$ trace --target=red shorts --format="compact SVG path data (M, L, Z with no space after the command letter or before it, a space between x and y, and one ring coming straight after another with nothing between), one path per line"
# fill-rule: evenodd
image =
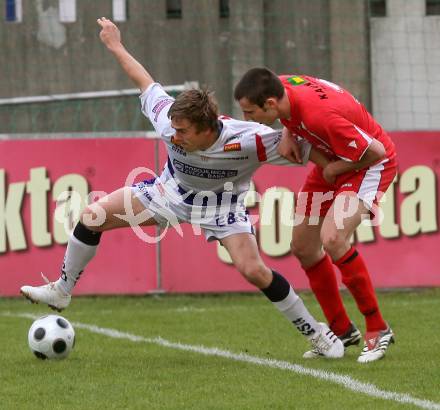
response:
M332 205L337 195L343 192L352 193L362 200L368 209L372 208L373 204L377 204L380 199L393 181L397 173L397 163L395 159L387 159L379 163L368 168L339 175L334 185L328 184L324 179L322 173L322 168L315 166L308 175L304 184L299 193L295 212L299 215L312 216L325 216Z

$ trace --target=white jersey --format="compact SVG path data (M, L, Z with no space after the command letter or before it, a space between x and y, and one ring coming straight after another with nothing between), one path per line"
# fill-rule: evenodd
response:
M262 165L266 163L283 165L300 166L307 162L311 146L307 142L302 143L303 164L293 164L279 155L277 149L282 133L259 123L235 120L224 116L218 117L222 127L220 135L214 144L204 151L187 152L178 145L172 143L172 138L175 132L168 117L168 112L174 100L158 83L153 83L140 96L143 115L147 116L157 132L166 145L168 153L168 161L164 170L165 175L174 179L182 191L190 191L195 192L206 191L221 193L226 190L237 196L248 191L252 174Z

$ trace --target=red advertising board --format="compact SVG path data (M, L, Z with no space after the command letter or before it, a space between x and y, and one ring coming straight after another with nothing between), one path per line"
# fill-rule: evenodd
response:
M87 139L72 139L32 140L0 140L0 296L17 295L22 284L42 284L41 271L52 281L58 278L63 259L67 237L54 218L56 203L54 199L55 191L68 190L69 186L74 190L103 191L108 193L124 185L126 177L132 169L147 164L154 164L154 141L137 138ZM128 228L118 231L108 232L103 236L97 256L90 264L75 289L76 293L110 294L125 293L144 293L156 286L155 245L146 247Z
M386 203L383 207L384 221L380 227L363 227L356 232L355 244L366 260L376 288L440 286L440 276L438 272L440 235L438 225L439 214L438 197L440 190L440 132L390 133L396 144L399 161L398 177L388 192ZM162 263L164 289L174 292L210 292L230 290L239 291L255 290L242 279L232 266L218 263L217 244L205 243L201 235L194 240L181 241L176 233L172 232L162 244L164 257ZM265 264L286 276L297 289L309 289L308 281L298 262L288 253L292 229L284 225L282 219L290 216L284 214L289 208L278 202L279 211L278 226L257 227L257 237ZM264 166L254 176L255 189L261 196L261 201L248 209L254 214L262 216L267 206L273 212L273 202L266 199L267 193L274 189L297 193L309 169L274 166Z
M154 168L154 141L140 138L110 138L88 139L62 140L23 140L0 141L0 296L17 295L21 284L41 284L39 272L43 271L52 279L57 279L65 248L65 238L54 220L55 208L59 206L53 198L57 192L68 187L109 192L123 185L129 173L136 167ZM357 231L355 242L368 264L375 287L396 287L440 286L440 276L436 271L440 263L438 218L439 214L438 202L440 163L440 132L391 133L397 149L399 162L399 175L387 194L387 202L383 205L384 221L380 227L363 227ZM254 290L226 260L227 256L216 243L208 243L188 225L183 225L183 238L170 228L160 244L146 244L129 229L105 233L96 257L87 268L74 291L78 294L146 293L160 289L170 292L213 292ZM253 181L260 197L258 201L249 200L251 213L258 217L277 215L272 224L256 225L260 250L267 265L285 275L298 290L308 288L307 280L297 261L288 253L291 234L291 221L294 199L309 169L271 166L264 166L256 174ZM163 148L159 157L162 164L166 156ZM157 258L156 246L160 246L160 262ZM283 193L277 201L274 191ZM153 227L146 231L154 235Z

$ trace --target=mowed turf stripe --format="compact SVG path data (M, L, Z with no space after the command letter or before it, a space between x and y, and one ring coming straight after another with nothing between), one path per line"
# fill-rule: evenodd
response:
M214 356L236 361L289 371L302 375L309 376L334 383L354 392L365 394L369 396L405 404L411 404L420 408L432 410L440 410L440 403L430 401L416 398L408 394L399 393L390 391L382 390L372 384L359 381L347 375L342 375L323 370L313 369L284 361L262 358L242 353L235 353L225 350L217 348L213 348L197 345L192 345L169 341L160 337L148 338L109 328L104 328L94 325L77 322L71 324L76 328L84 329L94 333L117 339L124 339L134 342L138 342L153 344L169 348L201 354L208 356ZM16 314L9 312L4 312L3 316L21 317L31 319L35 319L41 316L28 313Z

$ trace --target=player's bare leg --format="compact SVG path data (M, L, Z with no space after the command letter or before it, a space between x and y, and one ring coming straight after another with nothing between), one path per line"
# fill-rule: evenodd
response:
M246 233L234 234L222 239L222 243L228 251L235 266L247 281L258 287L274 305L303 335L309 339L313 347L318 350L322 356L333 358L339 358L343 356L344 352L344 348L342 343L332 331L324 323L317 323L304 305L303 301L294 291L287 280L280 274L269 269L263 262L259 253L256 240L253 234Z
M314 265L322 259L325 255L325 251L323 249L320 234L323 221L323 218L320 218L317 224L314 217L312 218L305 215L301 223L296 223L293 228L292 235L291 250L301 263L302 266L305 270Z
M291 247L291 251L299 260L309 280L310 286L322 309L330 327L335 334L341 339L345 347L355 344L359 344L361 337L360 332L350 320L344 306L340 293L332 260L330 258L323 248L320 236L324 218L320 218L317 222L315 217L304 217L301 223L294 226ZM319 353L313 349L304 353L305 358L319 357Z
M140 225L144 226L155 225L156 221L144 206L132 193L130 187L124 187L113 192L87 207L82 213L79 221L69 238L60 277L56 282L51 282L43 275L46 285L36 287L32 286L22 286L21 294L34 303L46 303L54 310L61 311L69 305L72 291L83 270L95 255L97 250L102 232L109 230L130 226L130 221L116 216L127 214L127 206L131 206L132 214L136 216L142 215L142 221Z
M361 313L365 316L366 324L365 347L358 361L363 362L374 361L383 357L390 343L394 341L393 332L383 318L380 311L372 282L366 264L355 248L351 246L350 239L363 217L368 217L370 213L369 209L357 197L355 193L343 193L338 195L323 222L321 233L321 237L324 247L340 270L342 275L342 281L347 287L353 296Z
M333 263L327 252L323 249L323 245L321 239L321 229L325 218L320 218L317 224L315 218L305 217L302 222L294 226L292 236L291 251L299 260L309 280L310 285L325 315L330 327L337 335L343 339L344 344L348 346L352 344L353 340L344 337L352 326L344 305L340 294L335 271ZM356 339L360 339L359 331Z

